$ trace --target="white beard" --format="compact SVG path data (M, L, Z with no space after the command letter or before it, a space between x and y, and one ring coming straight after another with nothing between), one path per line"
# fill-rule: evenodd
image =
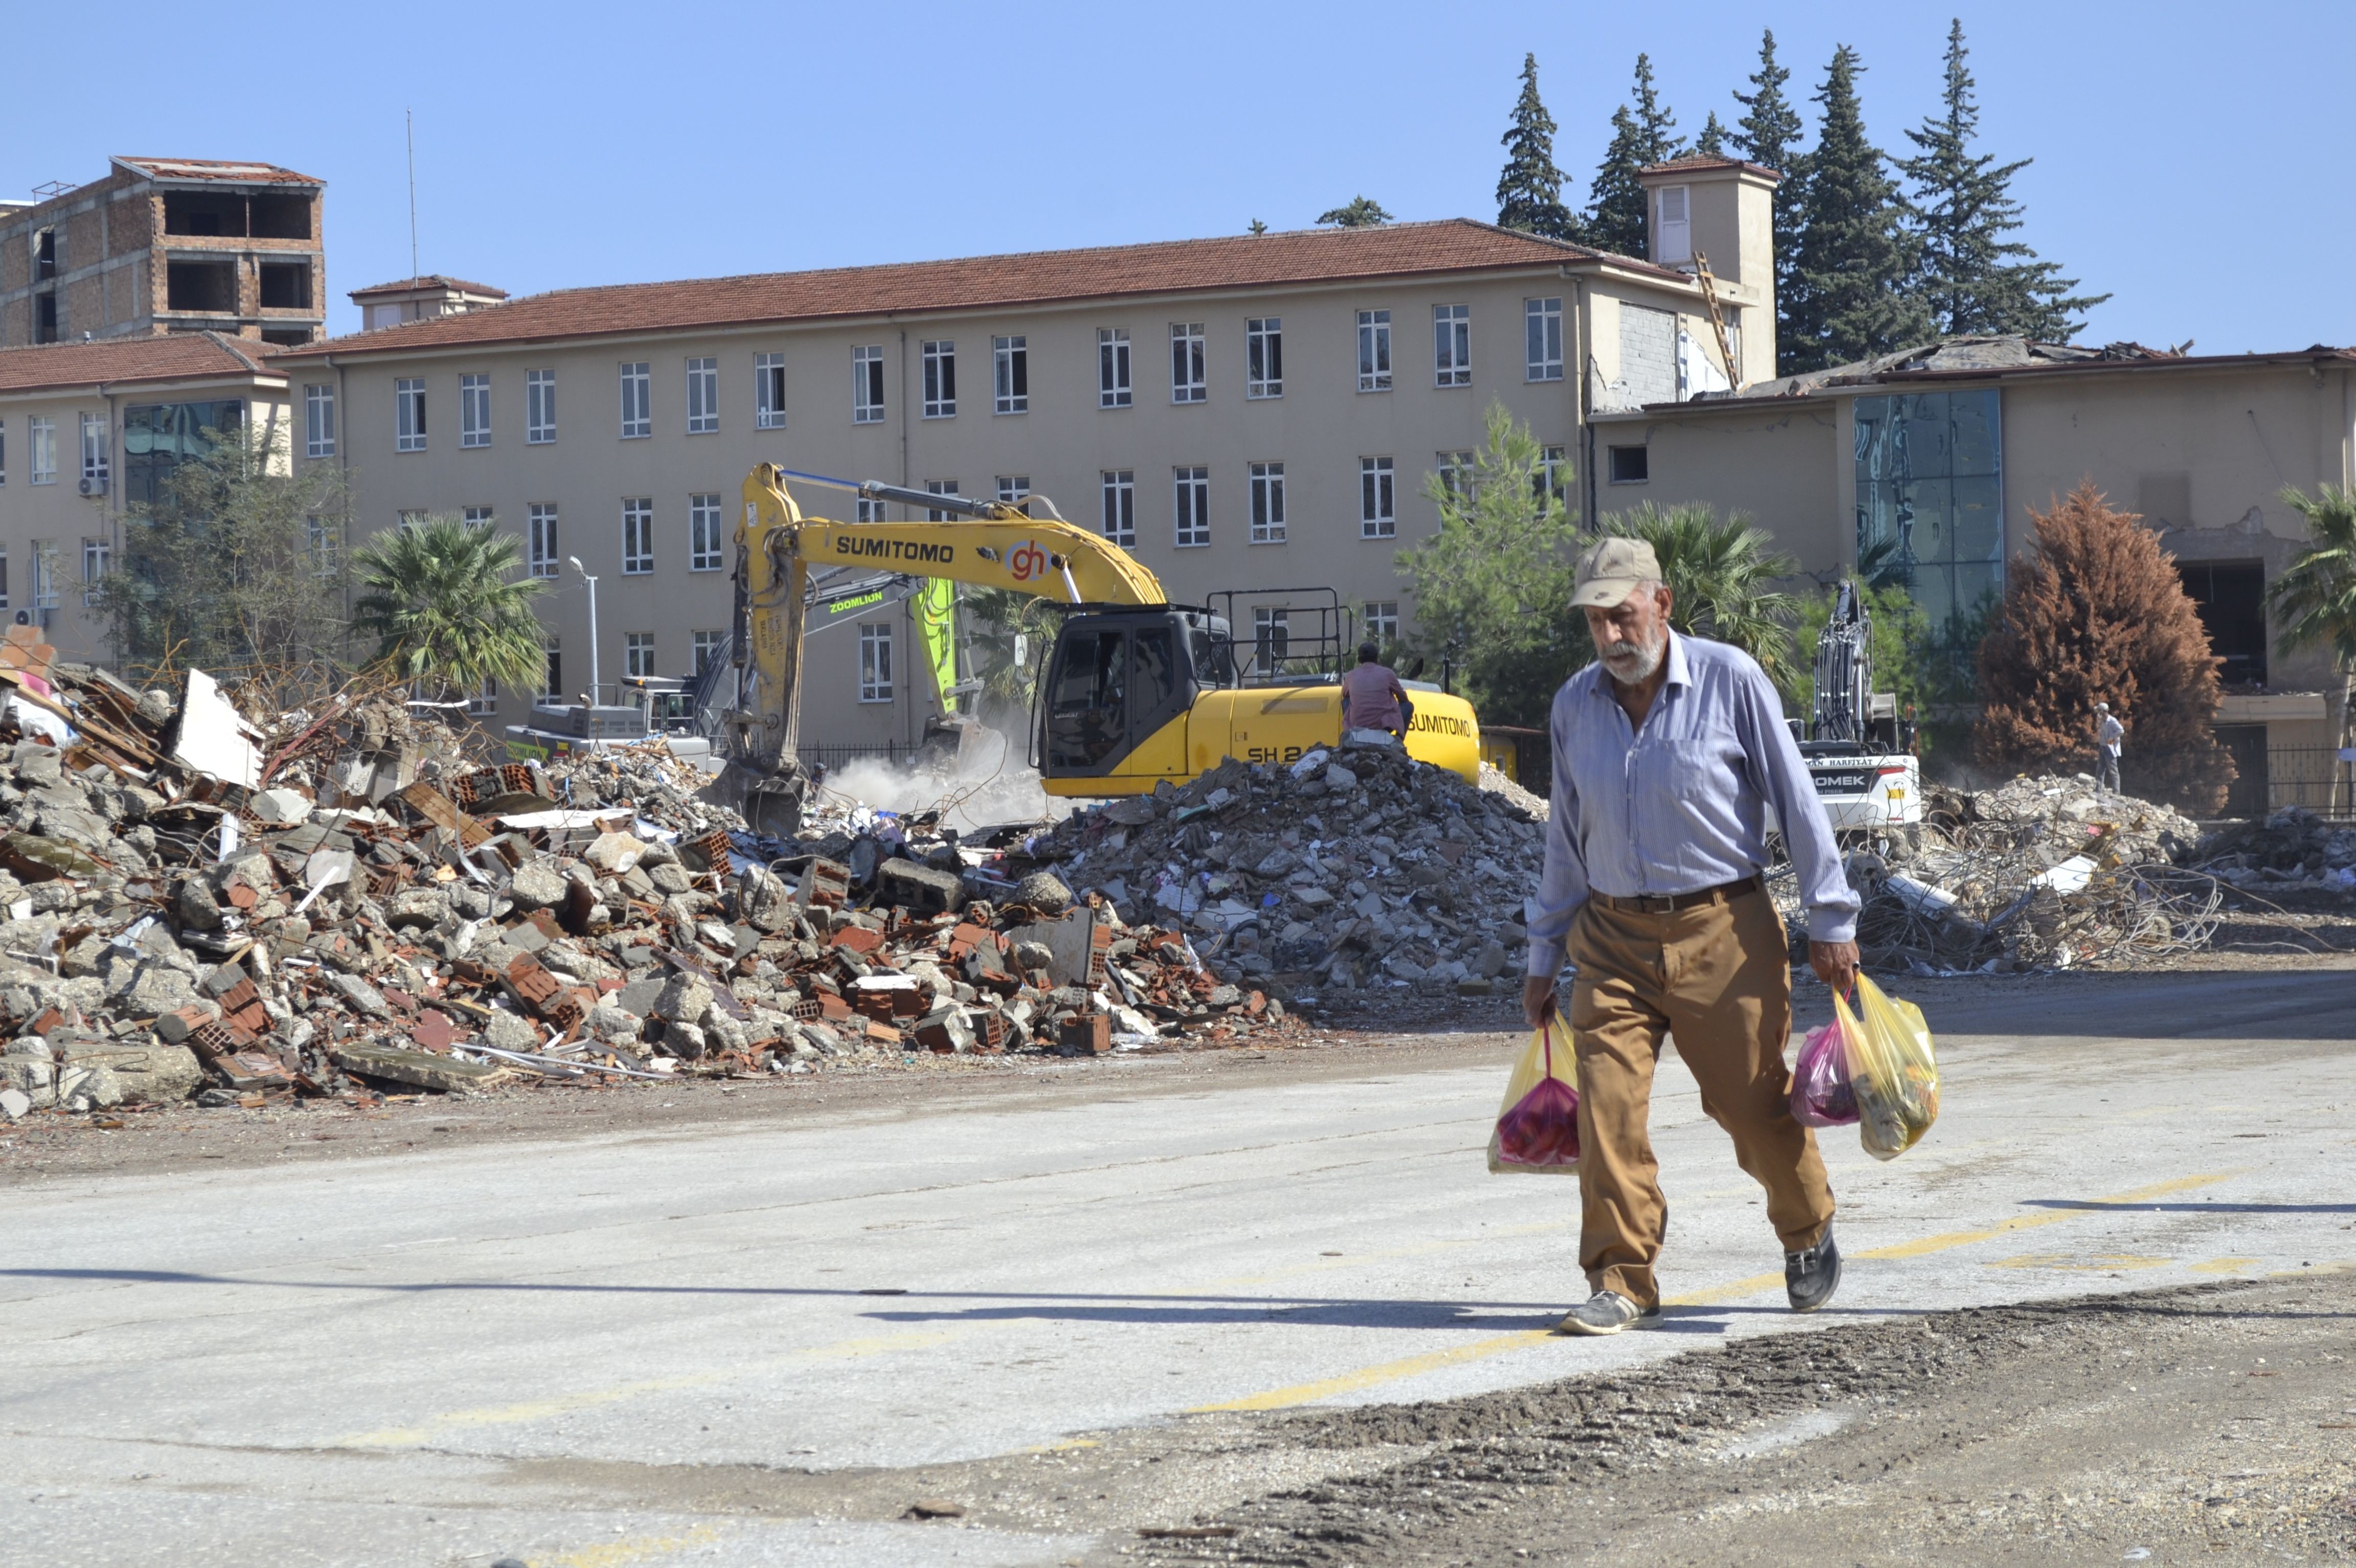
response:
M1666 636L1665 629L1647 647L1625 642L1615 642L1601 651L1601 656L1608 674L1618 683L1628 686L1641 685L1651 677L1660 667L1665 650Z

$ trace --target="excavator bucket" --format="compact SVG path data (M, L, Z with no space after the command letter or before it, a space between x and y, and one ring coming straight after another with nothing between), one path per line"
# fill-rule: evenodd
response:
M809 782L809 774L796 760L787 757L774 773L764 773L731 759L709 789L714 802L738 811L754 832L774 837L791 837L800 830Z

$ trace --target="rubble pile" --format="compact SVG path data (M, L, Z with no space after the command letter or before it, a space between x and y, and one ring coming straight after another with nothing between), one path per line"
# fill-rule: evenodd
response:
M1208 973L1184 934L1124 920L1104 898L1076 898L1051 874L1012 878L1005 851L961 846L955 834L867 810L794 842L760 838L700 793L706 778L655 744L542 766L476 761L450 732L391 703L348 699L258 722L200 671L177 693L133 690L101 671L67 666L11 667L0 649L0 1013L5 1025L0 1107L11 1120L40 1106L81 1112L136 1101L260 1104L276 1098L469 1091L516 1082L596 1083L781 1072L906 1054L1098 1053L1167 1040L1217 1041L1295 1029L1280 998Z
M2281 808L2264 820L2253 820L2224 829L2201 847L2200 867L2233 887L2264 892L2311 890L2356 894L2356 826L2336 825L2300 806Z
M1541 862L1543 828L1515 799L1409 758L1392 739L1355 731L1339 749L1317 748L1289 765L1229 761L1181 787L1169 784L1074 816L1029 848L1073 885L1098 890L1130 919L1172 919L1190 930L1206 964L1234 985L1280 979L1339 993L1394 985L1448 986L1462 995L1489 995L1519 969L1526 933L1518 919Z
M2198 825L2167 806L2100 788L2091 777L2026 776L1977 794L1930 786L1920 841L1893 846L1890 856L1858 850L1847 857L1847 876L1863 899L1858 937L1867 963L1922 974L2021 971L2093 964L2132 965L2158 961L2205 947L2219 923L2222 901L2216 880L2180 866L2202 840Z

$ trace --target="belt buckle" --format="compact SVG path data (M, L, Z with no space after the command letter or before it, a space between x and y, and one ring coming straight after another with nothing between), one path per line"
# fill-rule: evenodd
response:
M1674 895L1639 895L1638 905L1640 912L1656 913L1674 912L1676 904Z

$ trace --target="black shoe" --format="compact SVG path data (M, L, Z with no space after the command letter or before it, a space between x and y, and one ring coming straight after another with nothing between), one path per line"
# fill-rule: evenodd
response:
M1589 1300L1565 1316L1557 1326L1557 1334L1595 1336L1615 1334L1630 1328L1644 1328L1656 1327L1661 1319L1661 1308L1656 1305L1648 1308L1640 1307L1627 1298L1609 1290L1599 1290Z
M1787 1253L1785 1273L1788 1300L1794 1311L1811 1312L1825 1307L1834 1296L1841 1278L1841 1256L1829 1225L1817 1245L1797 1253Z

